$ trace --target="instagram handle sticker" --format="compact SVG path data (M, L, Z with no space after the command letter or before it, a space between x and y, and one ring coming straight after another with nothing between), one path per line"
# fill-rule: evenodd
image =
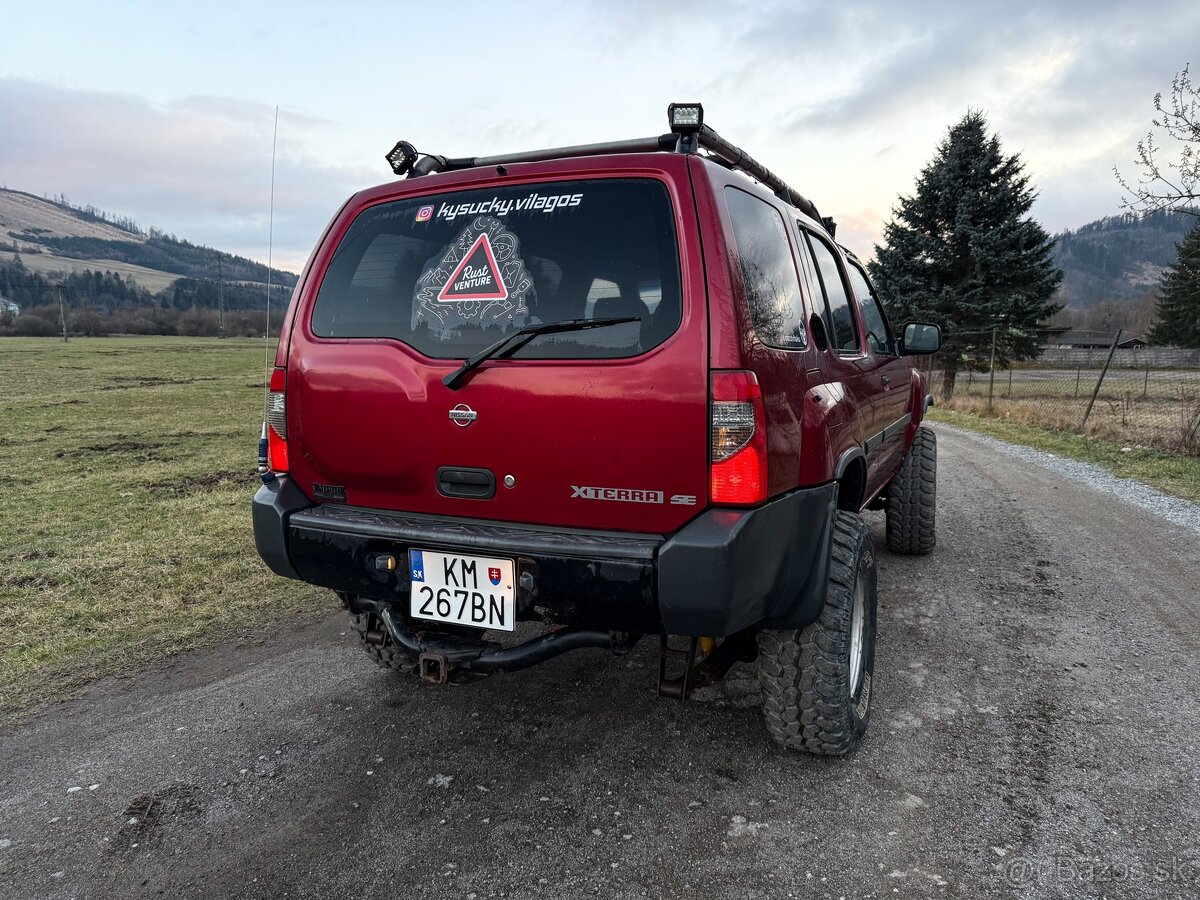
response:
M415 221L418 222L428 222L433 216L434 210L434 206L430 205L426 205L419 208L416 214Z

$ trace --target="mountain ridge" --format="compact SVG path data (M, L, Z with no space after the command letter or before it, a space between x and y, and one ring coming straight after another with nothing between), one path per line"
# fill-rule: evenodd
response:
M264 302L268 267L252 259L182 239L154 227L144 229L132 219L109 214L95 208L74 206L64 197L52 199L9 188L0 189L0 266L19 260L23 267L57 284L70 274L111 271L156 294L173 287L181 278L261 288ZM272 267L271 282L285 289L295 286L297 274Z
M1064 280L1055 297L1055 301L1071 309L1084 310L1104 303L1140 300L1156 292L1161 272L1176 261L1178 244L1189 230L1200 223L1200 216L1182 212L1154 211L1141 214L1128 213L1104 217L1074 229L1068 229L1055 235L1054 262L1064 271Z

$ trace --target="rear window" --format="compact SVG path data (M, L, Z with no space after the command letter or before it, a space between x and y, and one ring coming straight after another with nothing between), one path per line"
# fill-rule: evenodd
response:
M537 337L517 353L526 358L610 358L636 355L662 343L679 328L682 311L678 253L671 206L665 186L652 179L603 179L514 186L427 196L377 205L360 213L345 234L321 282L311 321L314 334L330 338L396 338L432 358L465 358L525 325L572 320L635 316L638 322Z

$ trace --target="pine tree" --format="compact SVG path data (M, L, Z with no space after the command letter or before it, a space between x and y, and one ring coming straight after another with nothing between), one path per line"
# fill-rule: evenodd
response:
M1004 155L997 135L989 135L984 114L972 110L948 131L933 160L920 172L913 196L901 196L884 231L885 246L875 246L875 260L869 268L894 321L916 320L937 323L944 333L944 394L952 397L957 371L990 352L995 328L997 362L1006 367L1012 360L1034 358L1040 351L1039 325L1060 308L1049 301L1064 276L1052 262L1053 239L1028 214L1036 196L1018 154Z
M1165 270L1160 278L1157 308L1158 319L1149 336L1151 343L1200 348L1200 225L1196 225L1178 245L1178 261Z

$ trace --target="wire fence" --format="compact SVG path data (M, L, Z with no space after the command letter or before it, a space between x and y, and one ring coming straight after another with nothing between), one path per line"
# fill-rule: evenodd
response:
M929 386L939 407L1057 430L1089 435L1131 446L1149 447L1200 457L1200 348L1160 348L1119 341L1117 335L1111 334L1081 346L1050 342L1036 359L992 367L990 354L983 350L960 355L951 387L945 354L924 358L920 364L929 377Z

